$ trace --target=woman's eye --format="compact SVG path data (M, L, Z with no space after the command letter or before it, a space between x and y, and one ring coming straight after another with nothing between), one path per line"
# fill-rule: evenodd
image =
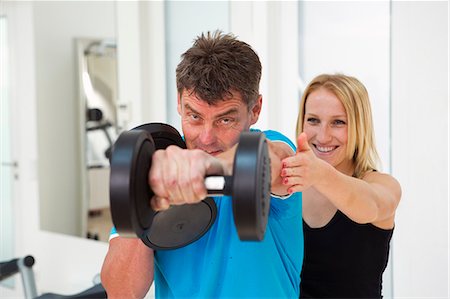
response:
M314 124L319 123L319 120L317 118L309 117L311 118L307 118L307 122L310 123Z
M335 120L333 123L336 125L344 125L347 123L345 121L341 120Z

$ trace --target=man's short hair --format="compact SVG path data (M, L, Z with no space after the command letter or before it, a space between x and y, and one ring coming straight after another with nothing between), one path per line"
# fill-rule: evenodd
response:
M239 92L244 102L249 106L256 101L259 95L259 86L262 67L258 56L248 43L237 40L235 36L231 34L225 34L220 31L203 33L195 39L193 46L182 55L182 60L178 65L176 71L177 90L180 95L185 89L190 91L201 99L211 105L221 100L232 97L231 92Z

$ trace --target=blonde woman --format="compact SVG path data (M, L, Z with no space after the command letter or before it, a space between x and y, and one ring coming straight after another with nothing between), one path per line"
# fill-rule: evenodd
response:
M401 197L401 186L392 176L378 171L378 155L375 145L371 111L368 93L362 83L355 78L339 74L333 75L324 74L313 79L306 89L302 97L297 126L297 152L295 156L284 159L281 173L284 184L290 186L288 193L303 191L303 203L304 259L301 277L300 298L381 298L382 276L388 262L389 244L393 233L395 212Z

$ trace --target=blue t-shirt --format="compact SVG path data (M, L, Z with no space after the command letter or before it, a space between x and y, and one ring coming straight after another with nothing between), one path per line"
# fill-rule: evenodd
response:
M264 298L299 298L300 275L303 257L302 202L301 193L295 193L284 199L272 196L267 229L263 241L259 242L249 241L240 241L235 227L232 210L232 199L226 196L214 198L217 208L217 218L207 233L195 242L179 249L154 252L154 268L155 290L157 298ZM295 147L289 139L276 131L264 131L268 140L286 142L295 152Z

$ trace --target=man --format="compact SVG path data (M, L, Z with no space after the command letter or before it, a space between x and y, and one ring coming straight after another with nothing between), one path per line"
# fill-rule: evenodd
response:
M282 158L294 155L295 150L292 142L278 132L267 131L272 175L271 190L272 196L267 230L263 242L244 242L239 240L233 221L231 199L226 197L214 197L218 212L215 222L206 234L192 244L175 250L154 251L147 247L138 239L128 239L112 236L109 249L102 270L102 282L110 298L144 298L154 278L157 298L210 298L214 297L229 298L259 298L263 297L278 298L299 298L299 283L303 254L303 241L301 211L302 204L300 192L289 195L280 175ZM154 153L148 180L155 194L150 203L155 210L167 209L171 205L199 202L207 196L203 178L207 174L231 174L235 150L241 132L250 130L250 126L257 122L263 100L259 92L259 83L261 75L261 65L257 55L250 46L232 36L217 32L208 34L198 37L191 48L182 55L182 60L176 70L178 97L178 111L181 117L183 133L188 150L172 146Z

